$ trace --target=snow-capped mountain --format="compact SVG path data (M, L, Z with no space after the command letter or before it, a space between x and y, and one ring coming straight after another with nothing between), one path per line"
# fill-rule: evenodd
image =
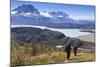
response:
M15 16L19 15L17 16L23 16L30 17L40 15L39 11L33 6L31 5L26 5L24 4L20 6L11 11L11 15L17 15Z
M31 5L26 5L24 4L20 6L13 10L11 11L17 11L19 13L30 13L39 14L39 12L35 7Z
M15 24L20 25L35 25L46 26L50 27L63 28L68 28L72 27L75 28L79 27L81 26L77 26L81 24L82 25L81 21L77 21L71 18L70 18L68 14L62 11L53 11L49 12L43 11L45 12L39 12L37 8L36 8L32 5L27 4L29 5L24 4L22 5L21 5L13 10L11 12L11 24L14 25L12 24L17 25ZM78 23L79 22L81 23Z

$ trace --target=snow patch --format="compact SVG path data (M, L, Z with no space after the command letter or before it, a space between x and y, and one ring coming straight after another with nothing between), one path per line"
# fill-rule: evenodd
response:
M55 47L57 48L62 48L63 46L62 45L58 45L58 46Z
M14 15L18 12L16 11L12 11L11 14Z
M54 17L48 13L49 12L40 12L41 15L47 17Z

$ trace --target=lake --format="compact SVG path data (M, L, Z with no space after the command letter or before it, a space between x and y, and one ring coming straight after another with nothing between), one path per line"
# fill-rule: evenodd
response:
M44 26L40 26L28 25L11 25L11 28L20 27L32 27L44 29L47 29L55 31L61 32L65 35L71 37L79 37L79 36L91 34L92 33L87 32L83 32L79 31L82 29L63 29L51 28Z

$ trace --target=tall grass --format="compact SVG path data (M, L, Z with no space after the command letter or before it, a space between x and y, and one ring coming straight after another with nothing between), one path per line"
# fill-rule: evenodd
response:
M66 52L65 52L62 50L56 49L51 47L45 46L44 45L39 43L35 45L37 45L35 48L36 50L35 53L36 51L35 55L32 55L32 48L31 44L27 43L26 43L23 45L18 44L20 43L15 42L12 44L11 53L11 66L13 67L27 65L33 65L42 64L46 64L61 63L67 63L65 62L66 60L66 54L67 56ZM75 62L90 61L94 61L95 59L95 53L94 52L90 52L86 51L88 52L78 51L77 59L73 54L74 53L71 53L71 57L69 62ZM29 45L27 47L26 44L27 44Z

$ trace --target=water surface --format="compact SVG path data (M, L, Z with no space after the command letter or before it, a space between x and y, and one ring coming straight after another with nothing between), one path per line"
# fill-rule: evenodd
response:
M40 26L28 25L11 25L12 28L19 27L32 27L44 29L47 29L55 31L61 32L67 36L72 37L78 37L79 36L91 34L92 33L87 32L83 32L79 31L82 29L63 29L51 28L44 26Z

